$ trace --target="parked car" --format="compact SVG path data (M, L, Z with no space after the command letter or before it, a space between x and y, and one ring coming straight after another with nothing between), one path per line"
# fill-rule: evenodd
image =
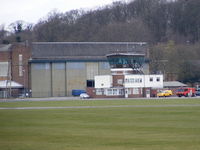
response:
M86 93L81 93L80 96L81 99L89 99L91 97Z
M196 96L200 96L200 88L197 88L196 91Z
M176 95L179 97L185 96L186 97L192 97L196 96L196 92L195 88L180 88L176 90Z
M73 89L72 91L72 95L75 96L80 96L80 94L85 93L87 92L85 90L77 89Z
M157 93L157 97L168 97L173 95L173 94L172 90L165 90L161 91Z

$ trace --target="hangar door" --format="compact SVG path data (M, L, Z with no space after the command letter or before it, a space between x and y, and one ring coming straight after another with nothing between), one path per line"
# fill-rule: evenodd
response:
M87 80L94 80L94 76L98 75L98 63L94 63L92 62L90 63L86 63L87 69Z

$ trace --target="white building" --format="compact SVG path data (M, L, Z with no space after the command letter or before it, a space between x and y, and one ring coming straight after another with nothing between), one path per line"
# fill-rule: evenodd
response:
M150 95L150 90L152 89L156 89L163 88L163 75L148 75L130 74L126 74L122 73L124 74L107 75L95 76L95 93L98 98L98 96L103 97L127 97L125 98L132 97L149 97Z
M124 78L124 87L127 88L163 88L163 75L136 75L132 74L134 75L125 75Z

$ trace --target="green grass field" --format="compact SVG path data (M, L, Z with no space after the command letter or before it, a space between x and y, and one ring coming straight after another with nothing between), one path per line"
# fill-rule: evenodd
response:
M160 99L158 100L107 100L95 101L91 100L87 101L81 101L77 100L73 101L53 101L31 102L1 102L0 107L30 107L63 106L97 106L138 105L146 106L151 105L159 105L159 107L130 107L108 108L79 108L35 110L0 110L0 150L200 150L200 99L172 99L164 100ZM175 105L172 107L165 105ZM193 104L199 106L192 106Z

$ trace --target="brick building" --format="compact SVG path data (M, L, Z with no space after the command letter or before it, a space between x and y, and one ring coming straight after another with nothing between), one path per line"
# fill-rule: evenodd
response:
M17 82L23 85L26 89L29 88L29 72L28 63L31 56L30 53L31 49L30 48L27 44L28 43L22 43L18 44L13 44L12 47L11 57L12 69L11 67L12 73L12 80Z
M1 45L0 46L0 81L6 81L0 83L6 83L6 88L3 84L2 87L0 84L0 88L1 94L0 92L0 97L18 97L20 94L25 93L25 89L28 89L29 85L28 78L29 74L28 67L28 61L30 58L30 49L27 43L13 43L15 44Z

